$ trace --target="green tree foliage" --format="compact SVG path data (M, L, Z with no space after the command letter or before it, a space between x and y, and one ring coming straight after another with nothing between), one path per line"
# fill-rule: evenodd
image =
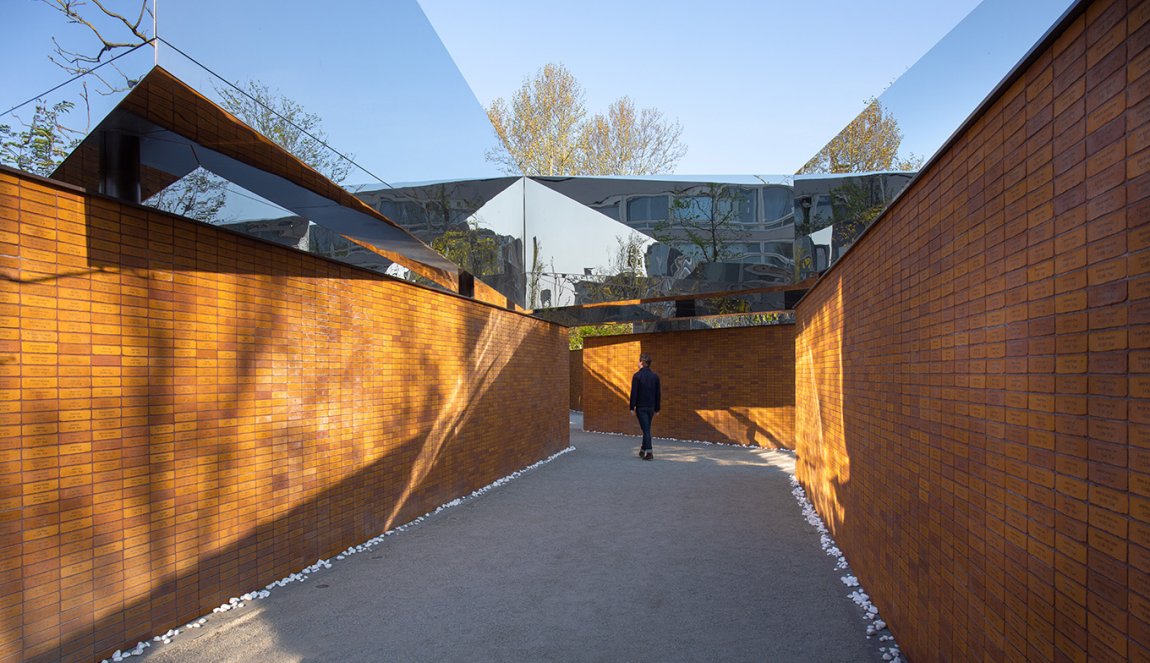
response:
M633 233L616 237L616 246L613 252L609 254L609 264L605 271L606 275L597 288L596 301L612 301L638 299L650 296L650 279L646 276L644 243L641 235Z
M747 313L750 309L750 305L746 300L736 296L728 296L726 297L715 297L707 298L703 300L706 310L713 315L726 315L740 313Z
M858 184L848 184L832 190L832 203L835 222L833 231L834 241L841 246L852 244L861 234L885 209L887 202L873 195L869 189Z
M799 170L797 174L824 173L846 173L891 170L917 170L922 165L922 159L912 154L903 160L898 157L898 152L903 136L897 121L875 97L866 100L866 107L834 138Z
M67 114L74 106L74 102L62 101L50 106L42 99L36 102L31 119L24 124L23 130L17 130L6 124L0 124L0 163L43 176L49 176L79 142L79 133L63 125L61 116Z
M43 4L62 15L68 24L81 26L96 39L99 46L94 55L66 47L55 36L49 59L70 76L87 75L80 88L79 102L67 100L50 105L43 98L36 101L31 120L22 123L23 129L15 129L9 124L0 125L0 163L45 176L50 175L77 145L90 128L86 120L75 115L88 116L88 79L97 81L97 92L107 94L127 89L134 83L113 67L111 76L104 70L92 72L94 68L123 51L146 43L150 38L145 19L150 16L147 0L140 0L139 12L134 17L109 10L98 0L91 0L97 9L93 11L85 0L38 0Z
M570 350L579 350L583 348L584 339L589 337L628 334L632 333L633 327L631 323L608 323L600 325L591 325L569 328L569 346Z
M432 241L431 246L442 255L472 274L479 276L497 273L500 271L500 257L499 246L494 232L480 227L477 221L470 221L466 228L447 230Z
M509 174L558 176L589 175L638 175L670 172L686 152L686 146L681 141L681 128L678 123L666 120L660 111L652 108L637 109L630 98L624 96L611 104L605 113L588 118L583 89L570 71L560 64L547 64L531 77L507 100L496 98L486 110L501 146L487 154L487 160L499 165Z
M714 328L730 328L760 326L765 326L794 323L794 314L792 310L782 312L760 313L749 313L741 315L724 315L706 319L707 326Z
M645 243L642 235L635 233L616 236L616 246L608 251L608 266L598 268L599 275L592 279L586 279L580 284L588 301L601 302L640 299L654 295L653 288L657 282L646 275L645 260Z

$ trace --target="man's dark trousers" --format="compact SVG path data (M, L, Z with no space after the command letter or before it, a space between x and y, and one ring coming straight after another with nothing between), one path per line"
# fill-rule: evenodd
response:
M651 425L654 414L653 408L638 407L635 411L643 434L641 449L646 452L652 450L652 444Z

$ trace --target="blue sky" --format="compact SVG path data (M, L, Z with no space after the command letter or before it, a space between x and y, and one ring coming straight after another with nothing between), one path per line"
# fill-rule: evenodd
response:
M337 4L289 0L158 0L160 35L230 81L259 79L323 117L332 146L354 155L369 171L390 182L493 175L499 172L482 155L494 142L482 110L494 97L507 96L546 62L562 62L581 80L592 113L624 94L681 122L688 153L676 170L680 174L787 174L795 171L861 109L866 98L883 93L905 129L904 149L926 156L947 137L1065 8L1069 0L971 0L891 0L882 4L824 0L804 2L601 0L561 3L520 0L345 0ZM85 32L34 0L1 0L0 48L7 64L0 74L0 112L67 78L47 61L52 35L76 47L91 43ZM170 50L161 49L160 63L202 90L211 85L201 72ZM143 52L126 67L143 71L153 58ZM954 43L932 47L962 22ZM112 0L113 7L138 7L137 0ZM925 54L922 64L892 87Z

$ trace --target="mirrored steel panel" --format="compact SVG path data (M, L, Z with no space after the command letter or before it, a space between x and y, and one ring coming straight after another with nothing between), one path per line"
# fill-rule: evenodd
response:
M787 308L780 295L748 294L766 288L794 285L828 268L911 179L914 173L899 172L838 176L795 176L788 184L781 178L719 178L703 180L641 178L535 177L427 183L419 186L357 189L360 198L520 306L530 309L570 309L567 313L545 317L570 324L662 318L775 311ZM599 303L727 293L747 290L747 296L703 296L676 303L646 304L595 312L578 308Z
M850 175L826 175L795 176L794 185L794 265L797 278L802 279L823 272L849 249L863 232L907 186L917 173L911 172L887 172Z
M158 208L362 266L448 290L456 290L463 281L458 266L271 141L231 117L162 68L156 67L138 84L53 173L53 177L93 191Z
M983 0L957 25L877 98L886 113L897 122L901 137L900 153L904 156L915 155L923 160L929 160L978 107L1058 22L1076 4L1077 0L1048 0L1021 2L1017 0Z
M632 320L758 314L779 305L773 296L752 294L767 287L794 286L832 266L914 177L914 170L786 176L658 177L496 177L482 155L495 141L485 115L414 0L402 0L378 9L396 38L376 45L386 61L408 63L389 71L383 83L369 75L335 105L331 95L312 94L329 73L304 66L285 79L283 94L349 127L356 117L354 136L331 141L349 150L342 153L319 141L308 161L328 183L316 186L307 172L289 176L249 169L224 145L206 146L164 127L145 126L125 113L96 140L85 141L55 175L66 181L272 241L436 287L469 292L473 277L514 305L536 310L573 311L606 302L647 301L632 310L621 304L613 315ZM871 168L911 168L932 155L1073 1L1057 0L1023 14L1008 0L986 0L876 101L900 138L891 159ZM235 86L165 41L160 49L163 64L199 94L239 117L250 100ZM143 80L155 53L147 47L117 63L126 93ZM457 176L460 167L487 178L398 185L389 179ZM83 80L44 96L42 110L77 97ZM91 127L124 95L93 98ZM345 196L347 188L370 207L369 214L332 201ZM25 107L0 123L27 122L35 107ZM276 178L295 180L296 186L284 186Z

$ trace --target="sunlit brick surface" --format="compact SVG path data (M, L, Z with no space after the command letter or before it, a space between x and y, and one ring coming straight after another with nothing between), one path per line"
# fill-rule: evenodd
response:
M1093 2L921 177L798 307L796 426L799 477L911 660L1146 660L1150 651L1150 249L1150 3Z
M652 369L661 376L662 411L654 420L653 433L656 437L723 442L770 447L793 448L794 416L794 326L788 325L678 332L584 338L583 405L585 430L640 434L636 418L628 409L630 382L642 351L653 357Z
M93 197L0 170L0 660L91 660L204 614L230 597L255 589L560 450L568 445L566 330L521 315L417 287L170 216Z
M571 351L570 358L569 392L570 392L570 409L577 411L582 411L582 350Z

